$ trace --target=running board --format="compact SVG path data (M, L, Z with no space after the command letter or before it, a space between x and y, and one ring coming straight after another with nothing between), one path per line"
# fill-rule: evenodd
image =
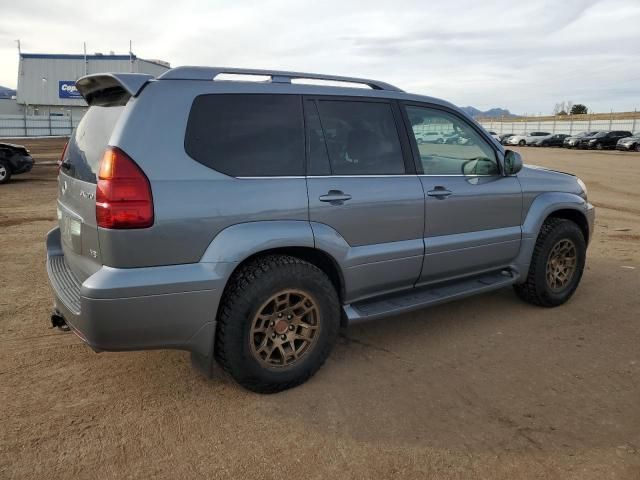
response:
M468 296L501 288L514 284L518 280L515 272L508 270L496 271L456 281L435 285L420 287L380 297L357 302L344 307L349 322L354 322L373 319L398 314L450 301Z

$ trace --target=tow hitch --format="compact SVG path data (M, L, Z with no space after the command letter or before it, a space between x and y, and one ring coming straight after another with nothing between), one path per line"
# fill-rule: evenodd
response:
M67 324L63 316L58 313L60 312L54 311L51 316L51 321L52 327L50 328L57 328L63 331L68 332L70 331L70 327Z

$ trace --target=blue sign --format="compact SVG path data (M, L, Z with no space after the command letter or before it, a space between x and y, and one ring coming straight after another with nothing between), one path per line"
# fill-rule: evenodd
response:
M82 99L82 96L75 85L75 81L59 81L59 98L76 99Z

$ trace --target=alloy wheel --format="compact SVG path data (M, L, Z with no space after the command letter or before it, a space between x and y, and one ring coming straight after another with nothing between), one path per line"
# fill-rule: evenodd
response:
M258 310L251 323L249 340L252 354L257 361L265 368L276 368L289 367L297 363L308 353L313 349L319 336L321 327L321 316L317 301L308 293L300 290L287 289L279 292L269 298Z
M575 244L570 240L565 238L558 241L551 250L548 257L546 267L546 280L549 287L552 291L557 292L562 290L569 284L573 277L576 270L577 262L577 252Z

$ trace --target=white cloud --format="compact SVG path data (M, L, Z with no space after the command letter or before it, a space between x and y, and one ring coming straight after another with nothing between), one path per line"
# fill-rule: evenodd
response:
M455 2L398 1L394 2L328 0L321 2L270 0L255 2L211 2L207 0L130 2L112 0L106 9L104 2L59 3L41 0L3 5L0 23L0 85L16 86L17 56L14 40L21 37L25 52L78 53L86 40L90 51L127 51L129 38L133 40L135 52L142 57L169 60L173 65L196 64L288 69L379 78L409 91L441 97L460 105L470 104L482 109L498 106L517 112L549 112L557 101L568 100L587 104L591 109L603 111L640 109L640 4L635 0L531 0L527 2L459 0Z

